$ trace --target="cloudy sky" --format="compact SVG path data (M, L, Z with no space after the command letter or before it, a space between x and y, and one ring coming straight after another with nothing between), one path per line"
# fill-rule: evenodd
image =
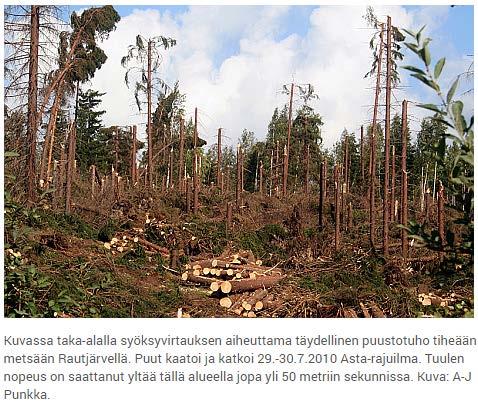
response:
M373 98L373 80L363 78L371 64L371 52L368 45L372 31L368 29L364 20L365 6L198 6L115 6L122 18L116 29L102 45L108 56L108 60L88 86L107 94L103 97L104 121L106 125L140 125L143 133L145 116L138 114L132 92L124 83L124 70L120 65L120 58L126 54L128 45L134 43L136 35L140 34L147 38L159 35L167 36L177 39L177 47L162 52L163 60L159 74L169 84L179 81L181 92L186 95L186 114L191 117L196 106L199 112L200 135L213 145L218 126L224 128L228 143L235 144L244 127L255 132L256 138L263 139L274 108L288 103L287 96L281 93L282 85L293 82L313 84L320 98L310 104L324 117L323 137L325 146L331 147L345 127L351 132L358 131L360 125L370 121ZM443 86L447 89L456 75L469 69L473 59L473 6L373 6L380 21L390 15L395 26L416 30L426 24L426 34L432 37L431 51L434 61L446 55L447 61L443 74ZM404 98L414 101L433 101L433 94L402 70L400 87L393 92L394 111L399 111L399 105ZM412 105L410 111L415 129L417 121L426 113ZM473 86L473 82L464 80L459 92L461 94ZM418 64L417 59L410 54L402 64ZM471 112L474 96L470 94L464 96ZM300 100L295 98L294 108L300 107Z

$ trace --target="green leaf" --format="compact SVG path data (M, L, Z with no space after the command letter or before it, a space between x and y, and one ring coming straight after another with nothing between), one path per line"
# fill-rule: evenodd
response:
M416 35L414 32L403 28L401 29L409 35L413 37L417 36Z
M426 76L426 73L422 70L413 66L407 65L406 66L402 66L402 68L413 72L418 73L424 76Z
M459 81L459 77L457 77L455 81L454 81L447 94L447 103L450 103L452 100L457 88Z
M3 153L5 158L10 157L19 157L20 155L16 152L11 151L7 151Z
M444 114L444 112L443 111L439 109L439 107L433 104L420 104L417 106L426 109L442 114Z
M415 36L417 40L418 41L419 41L422 31L425 29L426 25L424 25L417 33Z
M445 63L446 58L442 58L436 63L434 71L434 78L437 79L438 79L442 71L443 67Z
M410 49L413 52L417 54L419 51L419 50L418 46L412 43L404 43L406 47Z
M437 85L433 82L419 74L412 74L411 76L416 78L421 81L428 86L436 90L437 89Z
M423 45L425 46L419 51L419 55L426 65L427 66L429 66L431 62L431 58L429 50L427 45Z

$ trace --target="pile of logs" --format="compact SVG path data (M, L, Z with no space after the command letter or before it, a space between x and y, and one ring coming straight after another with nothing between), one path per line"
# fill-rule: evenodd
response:
M256 313L276 304L268 294L267 289L283 280L285 276L280 268L263 266L260 260L256 261L250 253L242 252L241 253L212 259L200 260L186 264L185 271L180 278L184 281L197 284L209 288L211 296L220 298L219 302L220 306L239 316L250 317L256 317Z

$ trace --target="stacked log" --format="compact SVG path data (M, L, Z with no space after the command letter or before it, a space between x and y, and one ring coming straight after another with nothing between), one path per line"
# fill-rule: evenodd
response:
M264 266L261 260L255 260L251 254L240 254L242 253L217 258L198 260L185 265L185 270L181 276L182 281L198 284L209 289L211 296L220 298L219 305L232 314L249 318L257 317L256 313L267 308L268 296L268 289L283 280L285 276L280 268Z

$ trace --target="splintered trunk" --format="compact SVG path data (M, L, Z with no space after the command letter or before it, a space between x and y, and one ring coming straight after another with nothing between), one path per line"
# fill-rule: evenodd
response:
M364 156L364 148L363 135L364 137L363 125L361 126L360 145L360 161L361 179L362 185L364 184L365 180L365 175Z
M324 202L325 198L326 178L326 170L325 161L322 161L320 167L320 181L319 202L319 230L322 230L324 226Z
M441 245L443 250L445 242L445 220L444 215L445 217L444 196L444 188L442 183L440 180L439 184L438 197L438 211L437 215L438 219L438 231ZM440 254L440 258L444 258L444 252L442 251Z
M386 81L386 103L385 126L385 150L384 173L383 200L383 253L386 258L389 252L389 216L390 212L389 193L389 178L390 156L390 116L391 94L391 33L392 29L391 22L391 18L387 16L387 48Z
M185 183L186 189L186 212L189 213L191 208L191 201L192 197L191 182L189 178L186 178L186 185Z
M56 196L57 200L61 199L63 196L64 184L65 180L66 156L65 146L62 144L61 146L59 166L57 178L56 191Z
M337 164L334 168L334 173L335 195L335 250L338 251L340 244L340 188L340 181L341 183L340 174L340 170Z
M288 161L288 152L287 145L284 145L283 160L283 176L282 193L282 197L286 198L287 186L287 181Z
M344 163L343 161L344 169L344 180L345 188L344 193L347 194L349 190L349 163L348 165L349 159L349 147L348 136L345 136L344 153Z
M390 214L391 222L395 222L395 183L396 185L395 178L396 174L395 159L395 145L392 145L391 167L391 197L390 202L391 200L390 209Z
M221 194L223 189L222 182L221 174L222 170L222 128L219 128L217 138L218 136L217 145L217 173L216 177L217 185L221 190Z
M137 129L136 125L132 125L132 146L131 167L131 178L132 186L135 187L138 180L137 177L137 172L136 153L137 155L136 144L137 140L136 139L137 133Z
M280 191L280 164L279 145L279 141L277 141L276 144L276 173L275 177L276 181L275 187L276 185L275 191L276 189L276 197L279 197Z
M26 177L27 193L28 200L31 202L36 202L36 158L37 128L38 124L37 113L38 81L38 62L39 40L39 10L40 6L32 5L31 10L30 39L29 62L29 70L28 75L29 79L28 90L27 134L26 139L27 151L26 168L25 173Z
M232 231L232 227L233 223L232 221L233 209L233 205L231 202L227 202L226 207L226 233L228 237L229 237Z
M147 67L147 128L148 150L147 178L147 185L151 190L153 183L153 152L152 129L151 115L152 105L152 81L151 77L152 71L152 44L150 39L148 42Z
M371 133L370 138L371 147L370 148L370 186L369 211L370 233L369 237L372 248L375 248L376 240L375 242L376 224L375 199L376 166L376 130L378 107L380 88L380 82L381 66L383 47L383 23L381 26L379 51L377 67L377 74L375 90L375 98Z
M170 189L174 188L173 177L174 154L174 149L172 145L169 152L168 169L168 171L167 188Z
M309 191L309 187L310 167L310 145L307 145L306 154L306 162L305 181L305 192L308 197Z
M76 136L76 125L72 125L70 130L69 137L68 151L67 164L66 183L65 194L65 211L68 215L71 213L72 201L72 186L74 177L75 165Z
M353 225L353 211L352 202L349 202L347 206L347 218L348 216L347 229L349 233L352 229Z
M262 197L263 193L263 162L261 159L259 169L259 193Z
M242 150L240 146L238 144L237 148L236 159L236 208L239 209L242 207L242 165L241 167L242 161Z
M56 127L56 122L59 109L60 108L63 94L63 82L61 82L55 94L55 98L52 106L45 136L40 165L40 185L45 188L49 187L48 186L50 174L50 169L54 143Z
M197 146L197 140L198 136L197 127L197 108L195 108L194 125L194 157L193 180L194 184L193 187L193 191L194 195L193 200L193 213L197 215L199 203L199 178L198 174L199 166Z
M294 83L291 84L291 89L289 105L288 118L287 142L285 149L284 160L284 169L282 183L282 196L285 197L287 196L288 169L289 165L290 145L291 132L292 124L292 108L294 88Z
M184 122L183 118L180 119L179 150L179 160L178 175L179 179L178 184L179 182L179 188L180 192L184 192L184 177L185 173L184 166Z
M230 192L231 174L231 170L230 166L227 166L226 169L225 186L225 190L226 194L229 194Z
M91 165L90 169L91 173L91 198L93 199L96 193L95 183L96 173L96 169L95 165Z
M406 169L407 153L407 101L403 99L402 106L402 126L401 141L402 145L401 158L401 171L402 177L401 188L402 186L401 195L401 222L402 226L401 234L402 250L402 254L403 258L407 258L408 252L407 232L404 227L407 226L408 218L408 182Z
M119 132L118 127L115 127L114 132L114 151L115 155L114 168L116 173L119 173Z

